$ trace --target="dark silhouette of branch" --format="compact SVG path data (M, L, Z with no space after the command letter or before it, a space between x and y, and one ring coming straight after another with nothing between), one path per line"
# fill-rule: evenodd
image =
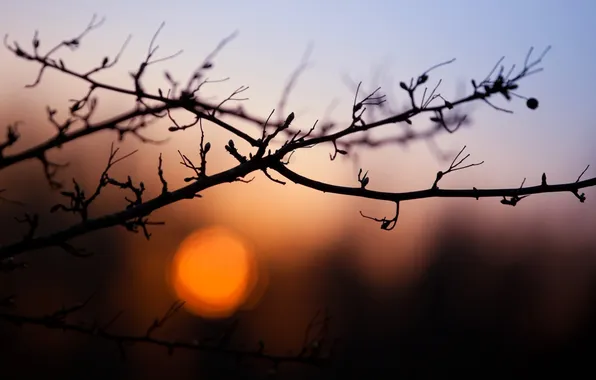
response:
M31 86L38 84L45 69L52 69L87 82L90 86L89 92L70 107L70 116L63 124L55 120L56 111L48 108L49 121L58 129L57 135L46 142L17 154L0 156L0 170L28 159L36 158L43 162L46 176L53 187L59 187L54 177L58 165L47 160L46 155L48 150L102 130L116 130L121 138L130 132L144 142L150 142L138 134L138 129L146 125L145 120L124 128L124 123L144 117L161 118L168 116L175 125L168 130L173 132L191 127L206 121L211 121L256 148L256 152L241 153L232 138L224 148L239 162L237 166L210 176L206 174L206 155L212 148L209 142L205 143L203 132L199 149L200 164L196 167L189 158L181 152L182 164L193 171L195 175L185 178L188 185L175 190L169 190L161 168L163 159L159 158L158 173L162 186L162 193L153 199L143 200L143 185L137 188L129 177L124 183L108 176L110 162L102 175L96 191L87 198L74 180L74 192L62 192L72 201L70 206L56 205L53 210L70 211L81 215L81 223L45 236L35 236L31 232L21 241L0 247L0 258L7 258L17 254L50 246L64 246L69 239L101 229L120 225L135 232L140 228L148 239L147 225L152 224L146 218L155 210L181 200L199 197L202 190L227 182L234 182L257 170L263 172L271 180L280 184L286 182L271 176L271 170L296 183L321 191L394 202L431 197L503 197L506 204L516 205L519 196L551 192L572 192L583 202L585 195L577 190L594 185L595 179L563 184L511 189L438 189L438 182L445 174L479 164L459 166L468 156L456 162L463 150L456 156L446 172L438 172L431 189L402 193L379 192L365 188L371 178L365 176L359 179L361 186L357 188L342 187L310 179L291 170L285 158L302 149L330 142L333 147L332 160L339 155L347 156L358 146L374 147L390 142L406 143L417 138L426 139L443 129L453 134L466 120L466 114L454 118L446 113L460 105L478 100L485 101L499 94L511 102L512 96L526 98L515 93L519 80L541 70L537 66L542 60L548 49L531 62L531 49L522 68L516 74L513 67L505 73L501 58L485 79L479 82L472 80L473 93L456 100L447 100L439 92L441 79L429 90L425 87L433 71L454 61L450 60L433 66L415 78L399 84L410 100L411 108L400 113L378 120L369 121L365 119L367 109L381 106L387 101L380 88L361 96L359 83L353 102L351 123L333 132L326 130L317 132L317 123L302 130L293 126L294 113L290 113L283 122L270 123L271 113L267 119L262 120L225 107L226 102L239 99L234 96L248 88L242 86L221 102L212 104L202 101L201 88L208 82L203 73L212 67L215 54L233 38L235 34L222 41L190 78L185 90L176 91L177 83L170 74L166 75L172 85L166 97L160 88L158 95L145 92L142 83L143 76L150 65L166 60L180 53L162 58L153 58L158 48L155 42L163 24L152 38L146 58L132 76L134 90L99 82L92 78L94 74L115 64L122 51L112 61L104 59L101 65L84 73L79 73L67 68L63 61L51 56L62 47L76 49L85 35L101 24L93 19L83 33L71 40L64 41L44 54L39 54L39 37L35 34L32 52L25 51L17 42L9 45L7 36L4 45L18 57L41 64L40 74ZM134 96L137 100L137 107L130 112L96 124L89 123L89 119L98 101L90 95L97 88ZM128 189L135 194L126 209L91 219L87 211L89 205L106 185ZM377 141L371 140L365 133L382 125L401 123L412 125L414 119L423 114L430 114L429 120L436 126L425 132L413 132L410 128L404 136ZM221 119L218 115L232 116L260 125L261 138L255 138ZM173 109L183 109L195 115L195 122L181 127L170 114ZM283 107L296 78L305 67L305 59L288 83L280 103ZM13 145L19 139L15 127L11 127L3 147ZM283 133L286 139L280 148L272 150L271 146ZM416 101L415 93L423 87L422 100ZM381 222L383 229L388 229L387 219L373 219ZM71 129L76 120L84 125L78 129ZM88 113L80 114L84 107L90 108ZM155 101L157 105L148 105L147 101ZM395 226L396 216L389 225ZM360 136L350 140L345 137Z
M232 182L244 177L254 171L269 166L263 162L271 161L276 156L272 156L266 159L252 160L225 171L208 177L203 177L184 187L164 193L158 196L120 211L76 224L64 230L47 235L20 241L13 244L0 246L0 258L5 258L29 251L54 246L58 246L64 242L79 236L98 230L125 224L130 221L148 216L153 211L178 201L195 198L201 191L220 184Z
M581 189L596 186L596 178L568 183L556 184L545 186L540 185L536 186L521 188L477 189L479 188L465 189L448 189L430 188L425 190L421 190L399 193L383 192L365 189L358 187L347 187L334 185L310 179L299 174L293 171L284 165L276 165L273 169L291 181L313 189L328 193L332 193L370 199L382 200L396 202L435 197L456 198L468 198L495 197L527 195L547 193L570 192L574 193Z
M84 30L74 38L64 40L42 54L40 37L36 31L28 50L4 37L4 46L19 59L35 63L40 66L39 72L28 88L35 88L50 70L80 81L88 86L88 91L72 100L65 116L59 118L57 109L47 106L47 119L56 134L38 144L7 155L6 150L15 148L21 140L17 123L8 126L4 140L0 142L0 170L31 160L38 160L42 165L44 175L51 189L59 189L66 202L54 205L48 212L67 212L77 215L79 221L66 228L43 235L39 235L40 213L27 213L15 220L27 228L21 239L0 246L0 272L8 272L26 268L26 263L14 261L17 255L56 246L74 256L87 257L92 253L71 244L72 239L104 229L119 226L150 239L149 226L164 224L148 219L153 212L176 202L198 198L204 190L227 183L253 181L245 178L251 173L262 172L271 181L283 185L288 181L323 192L391 202L395 205L395 216L378 218L360 212L361 216L379 223L381 229L391 230L397 226L401 202L432 197L464 198L499 197L502 204L514 206L529 195L564 192L570 192L583 203L587 198L579 189L596 186L596 178L581 180L589 165L573 183L549 184L543 172L540 185L524 187L525 178L520 187L485 189L481 188L451 189L439 188L438 184L447 174L481 165L484 161L466 164L469 154L461 158L466 146L459 151L446 170L437 172L433 182L428 188L409 192L382 192L371 189L372 180L361 167L356 178L358 187L340 186L312 179L290 168L290 159L297 152L320 145L328 145L330 161L341 157L354 158L360 149L392 144L405 145L417 140L430 141L441 132L454 133L471 121L461 110L463 105L482 102L501 112L512 112L494 102L502 96L507 102L523 99L528 109L535 110L540 105L536 98L517 93L521 80L540 71L540 65L549 48L533 60L531 48L522 67L516 71L515 64L506 70L502 57L483 80L471 80L472 93L453 99L440 93L442 80L433 78L436 70L452 63L453 59L434 65L417 76L398 83L408 102L407 110L394 111L387 104L387 97L380 87L365 92L361 81L356 86L349 121L344 123L330 121L301 126L296 124L294 111L286 113L287 101L298 78L308 65L309 48L284 89L277 110L276 121L272 121L274 110L265 118L250 114L241 106L249 87L242 85L221 101L207 101L206 88L228 79L209 79L206 74L213 66L217 54L235 37L236 32L222 40L189 77L185 86L167 70L164 75L169 88L159 88L155 94L144 87L145 76L155 66L180 55L181 51L159 57L157 40L164 24L154 33L144 59L130 76L129 87L99 81L96 74L115 67L130 41L130 35L113 58L107 56L96 66L80 71L74 70L56 55L65 48L76 50L88 34L103 24L94 16ZM68 190L57 176L69 164L54 162L48 158L49 152L80 139L112 130L120 141L130 135L141 143L160 144L168 140L155 141L144 134L147 127L161 120L168 120L170 134L199 126L201 134L197 158L178 150L182 165L190 171L183 186L173 189L167 182L161 153L157 163L157 173L162 188L158 196L147 198L144 184L129 176L124 179L115 178L110 172L112 167L137 151L118 156L119 149L112 144L106 165L95 187L89 192L74 178ZM19 325L29 324L93 335L116 343L121 350L131 343L148 343L166 348L170 354L179 348L226 353L237 357L267 359L274 363L289 362L321 365L327 358L320 355L329 318L310 323L305 336L304 346L298 355L276 356L265 352L263 342L254 351L233 349L221 342L179 342L155 338L153 334L180 310L182 303L175 303L164 316L155 320L143 335L120 335L108 331L122 313L117 314L107 323L88 326L69 322L67 317L85 307L88 301L44 316L26 316L0 312L0 319ZM100 121L91 121L98 108L97 89L128 96L136 102L132 110ZM108 186L128 193L125 208L91 216L90 207ZM217 173L208 170L209 153L222 148L237 161L236 165ZM228 132L231 138L223 148L209 142L203 128L204 122L210 122ZM374 140L369 134L380 127L396 124L404 127L398 135ZM177 122L173 111L184 111L194 119L188 123ZM13 295L0 299L0 306L11 306L14 302ZM254 130L243 130L235 125L236 120L249 124ZM372 118L373 111L383 109L382 118ZM430 128L419 129L420 121L432 124ZM320 333L311 334L315 325L322 327ZM0 197L4 201L19 205L18 201Z
M162 347L172 356L176 350L190 350L214 353L233 356L239 361L250 359L258 359L270 361L275 369L281 364L292 363L311 365L322 367L329 364L333 353L333 345L324 344L328 333L329 316L325 316L322 322L319 321L319 312L314 316L307 328L303 345L297 354L277 355L269 353L265 350L265 342L259 341L254 350L230 347L230 339L237 327L237 320L219 336L187 341L181 340L171 340L155 337L156 332L165 326L182 308L185 302L177 301L172 304L163 316L155 319L149 326L144 334L134 335L119 334L109 331L122 315L123 311L117 313L105 323L94 321L90 323L77 323L71 322L67 319L88 305L93 296L84 301L68 307L64 307L47 315L37 316L29 316L12 313L0 312L0 319L18 326L29 325L34 325L46 328L72 332L95 337L112 342L117 345L122 359L126 359L126 349L135 344L147 344ZM0 307L14 307L14 296L8 296L0 299ZM318 326L319 330L313 331Z

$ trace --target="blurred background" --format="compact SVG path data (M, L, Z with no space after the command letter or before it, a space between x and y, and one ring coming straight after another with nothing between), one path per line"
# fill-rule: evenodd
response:
M153 218L167 224L151 228L151 241L118 227L77 239L75 243L97 254L82 260L53 249L23 254L30 268L0 275L0 296L16 294L14 312L41 316L97 293L90 305L73 319L106 321L124 310L113 331L140 334L178 298L171 262L187 237L214 226L230 231L248 250L251 264L248 291L217 319L189 307L156 333L165 339L188 340L219 335L238 320L231 344L256 349L261 339L271 353L299 352L308 323L322 309L331 316L328 340L339 339L339 353L331 368L280 366L279 376L324 378L356 373L416 376L455 374L486 375L561 373L583 368L594 372L588 360L596 333L596 254L594 189L585 189L587 200L583 205L571 194L532 195L515 207L504 206L495 199L429 199L402 203L398 227L388 232L358 214L392 217L393 205L318 192L289 183L283 187L258 174L253 182L225 184L203 192L203 198L180 202L155 212ZM370 188L399 192L431 187L436 175L465 144L471 159L485 164L446 176L441 187L462 188L518 187L525 177L527 186L536 185L545 171L550 183L573 182L587 165L596 162L593 114L596 49L593 40L596 5L589 1L394 1L141 1L38 1L2 1L0 31L27 48L36 29L40 32L41 51L82 31L94 13L107 18L105 24L84 39L79 50L60 53L67 66L83 71L96 66L105 55L113 57L129 34L133 36L118 65L96 77L104 81L132 88L131 76L145 56L149 42L163 20L167 23L157 39L162 57L184 49L183 55L150 67L144 85L150 91L165 88L164 69L183 82L223 38L237 30L240 34L216 57L210 79L231 78L205 89L203 99L222 100L241 85L250 86L241 107L263 118L277 107L286 83L310 45L309 66L295 86L283 111L296 113L296 125L311 126L317 119L348 122L356 83L362 80L365 90L382 86L392 109L403 109L409 101L397 85L436 64L456 57L455 62L431 73L429 86L442 79L440 93L449 100L470 92L469 79L482 80L504 54L504 64L521 66L530 47L538 54L552 44L541 73L523 80L518 93L541 101L536 112L526 108L523 101L497 103L513 110L514 114L499 112L482 103L467 107L472 122L453 135L441 134L432 140L358 150L358 160L347 158L329 161L330 145L295 153L290 167L302 174L334 184L355 186L359 167L369 171ZM231 364L229 358L179 350L169 357L166 349L140 345L127 348L127 360L121 360L117 345L92 337L0 322L0 364L3 378L24 378L50 374L66 378L215 378L232 374L254 378L265 376L268 363ZM34 80L40 67L1 50L0 55L0 126L20 121L21 141L5 152L18 152L51 136L54 131L44 115L47 104L66 116L70 99L86 93L85 84L49 70L35 89L23 88ZM130 137L118 144L123 154L139 148L139 152L113 169L112 177L145 182L148 197L159 195L158 156L163 155L165 176L172 189L183 185L188 172L179 162L178 150L198 161L199 128L169 134L165 119L147 128L144 135L155 139L170 138L162 145L143 144ZM31 161L1 170L0 177L5 198L25 202L25 207L1 202L1 245L12 241L26 230L13 220L27 212L41 212L42 233L77 223L76 217L46 212L62 197L47 186L40 163ZM49 154L51 158L71 165L57 176L69 187L73 177L91 190L97 183L117 135L107 132L71 143ZM206 173L216 173L235 164L223 148L230 136L212 124L205 124L205 137L212 145ZM134 99L101 92L97 121L133 107ZM96 216L125 206L124 191L108 190L92 211ZM391 125L375 134L379 138L397 136L402 131ZM255 137L261 130L241 122L238 126ZM413 125L423 131L432 126L420 117ZM584 178L595 176L592 165Z

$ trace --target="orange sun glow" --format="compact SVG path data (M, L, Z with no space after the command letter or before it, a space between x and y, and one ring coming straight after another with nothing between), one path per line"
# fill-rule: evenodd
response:
M221 227L212 227L197 231L188 236L180 245L173 259L170 274L173 287L178 297L186 302L186 307L192 312L205 317L218 318L230 316L245 302L253 289L257 279L257 270L256 261L253 253L240 237Z

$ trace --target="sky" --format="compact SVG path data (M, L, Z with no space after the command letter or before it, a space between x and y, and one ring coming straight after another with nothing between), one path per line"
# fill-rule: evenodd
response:
M217 60L217 74L231 77L231 81L221 86L222 92L243 84L250 86L251 107L266 110L274 107L287 78L297 64L308 45L313 43L312 66L299 82L292 104L313 119L335 98L351 99L351 90L344 85L342 77L348 75L356 80L370 81L375 68L382 67L381 71L396 81L410 78L431 65L455 57L457 62L436 73L444 80L445 92L467 82L472 77L481 77L504 54L506 63L521 63L529 47L534 46L537 52L551 44L553 48L544 62L545 72L523 82L522 94L540 98L540 112L529 112L521 106L517 115L500 114L480 105L476 115L478 133L463 136L474 139L486 159L495 158L505 145L513 152L532 153L542 158L547 156L564 157L566 162L545 162L540 159L525 160L531 171L537 163L557 171L587 161L587 149L576 149L595 133L588 110L595 97L588 83L594 83L596 54L590 37L596 28L590 20L596 9L592 1L449 1L366 1L217 1L59 1L49 3L34 1L7 2L0 18L3 31L22 41L29 39L35 29L39 29L42 40L55 41L81 29L94 13L106 17L106 25L89 37L93 52L76 56L77 62L95 56L115 53L128 34L133 34L133 39L124 57L121 72L126 75L145 51L149 40L161 22L167 23L158 40L163 55L185 49L183 55L164 66L183 77L224 37L237 30L239 35ZM2 79L3 93L18 88L25 76L8 75ZM1 51L2 62L16 74L22 69L16 60ZM395 92L396 83L380 83Z
M85 68L100 62L104 55L113 56L130 33L133 37L118 67L101 78L124 83L145 54L149 41L162 22L166 23L158 38L161 54L169 55L183 48L183 55L152 68L148 84L159 85L165 68L184 80L221 39L238 30L238 36L217 56L212 76L232 79L210 89L214 97L221 97L243 84L251 87L244 107L265 117L276 105L288 78L311 44L310 67L299 80L287 107L297 113L297 122L311 123L322 116L334 99L340 103L331 116L345 121L354 90L346 84L346 76L370 89L381 84L394 104L404 104L397 82L410 79L436 63L456 58L455 62L432 73L431 84L443 78L442 94L453 97L462 87L469 91L470 78L483 78L502 55L506 65L522 63L530 46L538 53L549 45L553 46L543 63L544 71L521 82L520 94L538 98L541 106L535 111L527 110L521 101L512 105L513 115L498 112L480 103L472 108L473 127L439 140L440 149L457 152L465 144L473 159L486 161L482 167L445 181L445 186L514 187L528 176L527 184L537 183L544 170L553 182L573 181L587 164L593 164L586 176L594 175L596 155L592 148L596 133L591 110L596 100L591 84L596 83L596 47L594 42L596 5L593 1L486 0L414 1L149 1L42 1L25 0L4 2L0 16L0 31L25 44L38 29L43 47L80 32L94 13L107 21L87 38L80 51L63 55L77 67ZM387 242L395 237L377 235L377 226L359 220L356 207L347 208L344 198L315 194L308 189L278 188L273 184L262 185L247 188L241 193L224 190L219 196L233 203L223 218L252 215L263 202L272 202L271 210L261 215L263 223L240 227L252 235L276 229L278 244L287 244L297 231L314 236L322 229L333 236L336 226L351 218L372 231L371 238ZM445 163L437 161L424 143L405 149L388 147L363 158L363 165L368 165L373 184L385 190L408 190L428 186ZM42 106L46 100L65 101L82 87L61 85L63 78L53 72L37 90L22 89L34 77L37 68L0 49L0 98L5 105L14 101ZM335 182L355 184L355 168L347 162L340 167L324 162L328 152L323 150L307 158L296 157L296 167ZM408 211L413 228L425 225L436 203L418 201ZM580 209L574 197L561 195L553 207L560 211L570 207L586 216L589 208ZM369 201L357 203L372 213L390 213L390 206ZM196 139L177 139L175 150L196 147ZM481 205L494 213L510 213L495 201ZM527 208L537 212L545 209L546 196L536 200ZM121 105L106 95L110 113ZM314 248L304 244L312 239L306 238L297 243L302 250ZM155 156L159 150L148 147L144 152ZM322 211L317 216L319 223L311 223L313 212ZM8 113L10 107L0 105L1 112ZM279 216L290 210L288 221ZM269 249L279 249L274 243Z
M60 55L70 67L83 71L99 64L104 56L114 57L129 34L133 36L117 66L97 78L107 82L130 87L130 75L145 56L151 37L165 21L157 40L161 57L183 50L183 54L149 68L146 84L152 90L165 85L163 70L184 81L222 39L236 31L239 35L216 56L210 78L231 78L206 89L205 97L220 100L240 86L250 86L242 107L265 118L276 107L287 80L311 45L308 69L302 74L283 112L296 114L295 124L309 125L328 114L333 120L349 120L354 91L346 77L368 89L381 86L391 106L402 107L407 100L398 85L437 63L456 58L455 62L430 73L429 86L442 79L441 92L448 100L470 91L470 78L482 79L503 55L505 65L521 64L531 46L537 55L548 46L553 46L543 62L544 71L521 81L519 94L538 98L541 106L532 112L522 102L495 102L516 112L508 115L478 102L469 108L472 126L434 141L443 152L457 152L466 144L471 159L485 164L447 177L441 183L444 188L517 187L525 177L527 186L537 184L545 171L550 183L574 181L589 163L585 178L596 176L596 122L592 114L596 99L593 86L596 81L595 2L591 0L364 0L254 0L250 1L132 0L11 0L0 2L0 32L27 47L37 29L43 50L82 31L94 14L106 18L103 26L86 37L78 51ZM118 228L113 233L124 236L126 250L113 294L127 305L137 320L162 313L171 298L164 272L179 243L197 228L221 224L245 238L260 260L279 263L279 267L259 267L259 291L287 299L281 306L291 319L309 316L311 311L295 311L309 297L317 298L322 281L309 274L309 267L335 253L358 270L364 284L377 286L412 281L431 264L433 251L448 251L452 231L438 231L440 226L454 226L455 233L491 249L505 261L518 250L507 248L522 241L535 251L541 247L533 236L549 236L563 254L552 270L559 274L575 246L592 239L596 206L596 189L586 189L587 203L581 204L570 194L533 195L515 208L502 206L497 199L422 199L402 204L397 229L382 232L377 224L359 217L358 210L375 217L392 216L393 204L319 193L293 184L282 187L260 176L250 184L237 183L206 191L203 198L177 204L156 213L155 220L167 220L166 226L152 229L154 236L149 243ZM392 146L364 152L356 165L348 160L328 161L329 147L307 150L292 157L292 168L302 174L337 184L355 186L359 167L369 171L371 188L387 191L406 191L430 187L438 170L444 170L449 163L438 160L424 142L405 147ZM47 103L64 113L70 99L84 93L86 86L50 71L36 89L23 88L36 77L38 66L20 60L0 47L0 127L16 120L24 120L21 131L27 143L48 136L52 131L43 113ZM163 122L153 127L149 135L155 138L172 137L166 146L141 145L126 139L122 152L139 148L140 152L114 171L118 179L130 174L143 181L154 196L161 187L156 172L158 154L163 153L165 174L172 187L184 185L182 179L189 174L179 165L178 150L196 158L199 133L196 129L169 135ZM95 185L115 135L104 135L74 144L55 154L62 160L75 157L65 180L76 174L88 188ZM208 161L208 174L224 169L234 163L222 147L231 137L209 124L205 130L212 147ZM99 116L109 117L132 106L130 100L103 92L100 99ZM36 188L22 170L40 170L36 165L24 165L1 172L0 184L9 176L14 182L5 187L19 189L18 179L26 192ZM287 268L303 270L307 277L292 276ZM423 118L413 122L416 129L428 127ZM380 137L394 134L392 127L381 130ZM85 271L80 276L96 271L93 261ZM254 135L260 132L250 125L245 128ZM271 321L264 317L257 322L266 325ZM548 283L561 288L564 281ZM284 286L267 286L276 280ZM47 207L47 198L38 203Z

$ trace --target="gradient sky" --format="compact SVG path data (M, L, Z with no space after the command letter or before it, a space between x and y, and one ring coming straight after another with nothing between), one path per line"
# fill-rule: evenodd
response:
M544 71L521 82L519 94L539 98L541 107L531 112L521 100L511 105L515 115L498 112L481 103L471 108L472 127L437 141L442 150L457 152L465 144L474 161L485 160L485 165L449 176L441 182L441 187L517 187L526 176L528 185L538 184L544 170L551 183L574 181L587 164L592 164L585 177L596 176L596 121L592 114L596 99L593 87L596 82L596 0L194 0L0 0L0 32L28 47L35 30L39 30L42 50L81 31L94 13L107 18L105 24L86 38L79 51L61 55L69 66L84 71L99 64L105 55L113 57L130 33L133 37L118 66L99 78L123 86L130 85L130 74L144 58L150 40L162 21L166 24L158 39L162 56L184 49L182 56L150 67L146 84L151 90L164 85L163 70L168 69L177 79L185 80L220 40L237 30L240 35L217 56L211 78L231 77L230 81L207 88L209 96L224 97L241 85L250 86L244 108L265 118L275 106L288 78L311 43L311 66L300 79L285 112L295 111L297 123L309 126L324 115L333 99L340 102L331 117L341 120L349 119L354 90L345 84L345 76L364 83L364 88L384 87L392 105L402 106L406 100L398 85L439 62L455 58L456 62L431 73L429 87L442 78L441 94L450 100L463 86L469 94L471 77L482 80L502 55L506 65L521 64L532 45L539 54L548 44L553 46L543 63ZM582 205L570 193L533 196L516 208L502 206L497 199L433 199L408 202L401 206L399 226L389 233L359 216L358 211L378 217L392 216L393 204L324 194L289 183L285 188L259 177L251 184L236 183L204 192L204 198L173 205L151 216L168 222L162 229L150 229L157 236L149 242L128 233L124 245L129 251L113 290L115 299L124 300L138 322L162 312L166 300L164 267L185 233L211 223L224 224L247 238L260 260L277 259L308 274L308 266L329 252L342 254L348 243L355 249L344 256L370 284L379 285L411 281L425 269L438 245L450 239L435 240L439 225L475 223L466 233L485 232L487 247L493 241L516 241L546 235L566 249L565 242L593 239L596 214L596 188L586 190L588 201ZM22 88L34 79L39 66L20 60L0 47L0 127L13 120L24 120L23 136L53 133L43 114L46 104L61 108L62 116L70 98L83 94L86 88L53 71L36 90ZM445 163L437 161L425 143L406 148L386 147L363 157L361 164L372 178L369 188L390 191L404 191L429 187ZM156 170L158 153L164 152L165 172L172 189L187 175L180 166L177 150L197 155L198 130L175 134L168 146L136 146L142 151L117 170L116 179L132 173L135 180L144 180L149 192L156 195L160 188ZM297 153L292 159L292 167L301 173L334 183L355 186L357 169L347 161L328 162L329 146ZM95 185L113 136L106 136L54 153L61 160L68 154L84 154L62 178L68 181L78 168L89 187ZM311 315L305 299L319 293L320 280L288 276L280 287L299 288L282 306L292 319ZM234 161L222 150L229 137L210 125L205 129L213 147L209 157L208 174ZM100 113L105 116L127 109L131 104L104 93L100 101ZM279 314L264 311L263 329L272 334L270 319ZM150 137L165 137L165 128L157 128ZM413 126L426 128L422 117ZM6 184L6 171L1 172L0 183ZM304 308L303 315L295 311L296 304ZM473 209L473 218L460 204ZM13 172L23 177L20 164ZM510 106L499 98L497 105ZM8 183L8 191L19 186Z
M540 99L538 111L529 111L520 101L510 107L517 112L512 115L497 112L482 104L473 107L474 127L439 141L442 148L457 151L466 143L473 159L486 161L484 167L445 182L448 186L515 187L527 176L529 185L538 183L542 172L546 170L552 182L573 181L588 163L594 164L585 176L593 176L596 169L596 155L593 151L596 124L591 114L596 98L592 87L596 80L596 44L590 36L596 35L596 2L588 0L551 1L547 0L351 1L298 0L294 1L114 1L21 0L4 2L0 15L0 31L26 44L35 29L39 29L43 47L79 32L94 13L107 18L105 25L88 37L80 53L66 55L70 61L83 67L100 62L105 54L113 56L129 33L133 38L118 68L108 79L125 80L143 58L149 41L163 20L167 23L158 40L162 54L167 55L184 48L184 55L153 69L156 84L165 68L184 80L222 38L238 29L239 35L216 59L213 77L232 76L230 81L212 88L213 94L221 96L241 85L250 86L246 108L265 117L275 106L286 81L311 42L314 48L311 58L312 66L304 75L292 96L289 107L297 113L297 120L309 123L320 117L333 99L342 101L332 116L341 119L348 117L347 107L354 96L342 78L347 75L369 87L380 85L399 97L388 99L401 105L404 100L396 84L439 62L457 57L456 62L433 73L431 83L443 77L443 96L453 96L458 86L468 86L471 78L482 79L501 56L506 55L505 64L522 64L528 49L534 45L537 54L549 45L553 47L542 64L546 71L522 81L519 93ZM385 189L402 190L429 186L442 163L438 163L423 144L408 151L391 148L371 159L371 176L388 175L381 185ZM33 91L21 89L34 75L37 67L22 62L0 49L0 99L34 99ZM50 96L68 98L67 93L56 93L53 86L40 87L37 100ZM48 83L59 83L60 77L55 74L48 78ZM373 82L375 71L383 74L377 82ZM382 164L380 160L395 163L396 167ZM564 202L576 202L570 195ZM350 164L344 173L352 174ZM533 207L542 207L538 200Z
M166 65L183 79L219 40L237 29L241 33L216 62L219 74L232 77L232 83L222 86L222 92L241 84L251 86L251 107L273 108L286 80L310 42L315 45L311 60L314 65L302 79L293 98L296 110L306 110L313 119L333 98L350 99L351 91L343 84L342 75L347 74L358 80L370 81L374 68L384 64L382 71L396 81L406 79L435 63L455 57L456 63L436 73L445 79L445 93L473 77L480 78L502 54L506 56L506 63L521 63L528 48L534 45L538 52L548 45L554 46L544 63L545 72L522 83L521 93L538 97L541 102L540 112L530 112L522 107L513 107L521 112L513 116L499 114L480 104L475 115L477 133L463 136L477 139L475 147L488 160L495 158L505 144L509 151L528 153L530 169L534 169L533 163L543 162L532 157L555 157L565 163L549 162L545 169L560 170L569 163L582 166L588 161L589 151L581 147L594 137L594 125L589 111L596 98L590 84L595 82L596 47L591 36L596 35L596 26L591 21L596 12L596 4L591 1L498 0L494 1L455 0L451 1L210 1L62 1L43 2L22 0L4 3L0 19L1 30L22 41L28 41L34 29L40 29L42 41L54 41L80 30L94 12L107 18L106 25L89 38L96 59L103 54L113 55L128 34L134 35L123 61L123 74L132 69L145 50L149 39L163 20L167 23L159 40L163 54L186 49L181 57ZM0 78L3 92L16 90L26 78L5 73ZM17 61L2 50L0 57L3 66L18 74Z

